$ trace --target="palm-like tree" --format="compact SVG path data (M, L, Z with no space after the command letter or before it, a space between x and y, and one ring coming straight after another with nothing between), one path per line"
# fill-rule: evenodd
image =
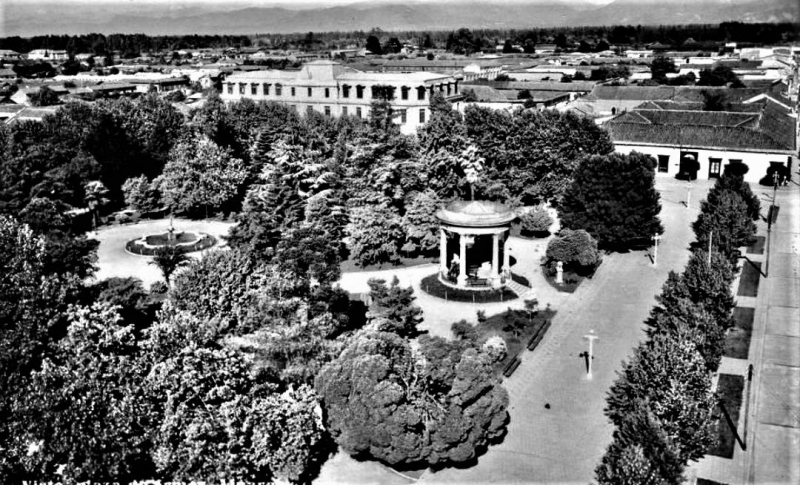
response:
M108 195L109 191L101 181L95 180L87 183L84 188L85 192L84 200L92 213L92 218L94 230L96 233L97 227L98 209L102 206L109 202Z
M171 277L178 268L188 265L190 263L190 259L186 254L181 252L175 246L165 246L157 249L153 259L148 263L157 266L162 273L166 283L169 287Z

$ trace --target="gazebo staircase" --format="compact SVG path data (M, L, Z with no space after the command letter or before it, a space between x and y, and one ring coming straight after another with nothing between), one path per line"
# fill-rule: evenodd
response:
M534 291L532 289L517 282L512 279L508 279L506 283L506 287L510 289L515 293L516 293L521 300L536 298Z

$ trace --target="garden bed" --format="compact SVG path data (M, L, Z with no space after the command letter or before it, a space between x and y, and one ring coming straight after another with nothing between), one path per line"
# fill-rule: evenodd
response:
M740 375L724 374L720 374L716 392L720 400L725 406L733 422L734 427L738 428L739 416L742 403L742 395L744 388L744 377ZM718 408L715 412L715 416L718 418L717 429L717 444L709 450L709 454L729 459L733 457L734 449L737 445L734 432L729 425L722 411Z
M511 361L517 357L528 344L534 336L540 341L548 327L547 322L552 320L557 312L547 308L529 315L526 310L517 310L509 309L504 312L489 317L475 326L479 341L484 341L490 337L497 335L501 336L505 341L507 346L507 356L495 365L496 372L501 373Z
M431 295L449 301L473 303L489 303L509 301L518 298L517 294L508 288L490 289L480 289L472 290L452 287L444 284L439 279L438 273L422 278L421 285L421 289Z
M734 326L726 332L723 355L727 357L741 359L747 359L748 357L755 312L755 308L741 307L736 307L733 312Z
M751 297L757 297L761 273L761 262L752 262L745 260L740 279L737 294L738 296Z
M585 277L569 271L564 270L563 275L564 283L560 285L555 283L555 276L548 275L546 269L543 273L546 280L551 286L560 292L571 293L575 292L585 278Z
M747 254L755 254L759 255L764 254L766 238L763 236L757 236L755 241L752 245L747 248Z

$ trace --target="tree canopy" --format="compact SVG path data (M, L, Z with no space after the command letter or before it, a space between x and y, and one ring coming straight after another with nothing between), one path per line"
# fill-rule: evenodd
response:
M652 237L664 232L659 216L661 208L660 196L655 187L655 161L649 156L635 152L628 155L615 154L586 158L580 163L569 186L558 206L562 227L585 230L598 240L600 248L628 248L632 246L648 245Z
M395 334L369 331L359 334L343 353L320 372L315 385L327 410L327 426L339 445L347 452L357 456L370 457L396 465L444 465L471 461L483 446L502 435L507 419L508 396L493 371L491 358L480 349L436 337L421 339L419 351L414 352L406 341Z

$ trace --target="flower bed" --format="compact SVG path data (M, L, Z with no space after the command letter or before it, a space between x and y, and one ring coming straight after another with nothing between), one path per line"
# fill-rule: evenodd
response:
M206 233L188 232L176 233L173 240L169 241L167 233L155 234L147 235L141 238L133 240L127 242L125 247L128 252L139 255L148 256L153 256L160 248L171 247L179 253L187 253L199 251L212 247L216 244L216 238Z
M449 301L477 303L487 303L509 301L519 297L511 290L507 288L489 289L479 289L473 290L461 288L457 288L446 285L440 281L438 273L425 277L421 282L421 286L422 290L431 295Z

